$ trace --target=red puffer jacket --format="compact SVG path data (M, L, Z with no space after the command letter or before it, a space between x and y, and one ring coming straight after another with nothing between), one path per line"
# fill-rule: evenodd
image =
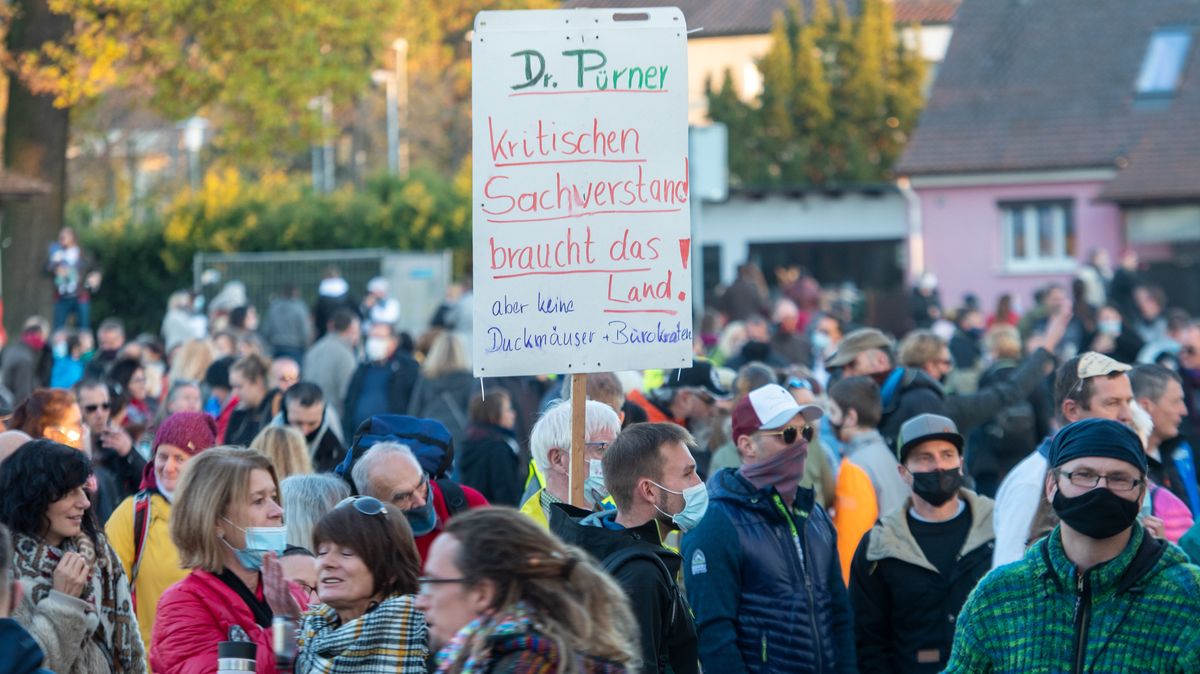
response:
M217 646L227 639L231 625L239 625L258 646L256 674L277 674L270 629L258 626L249 607L235 592L213 574L196 568L185 578L168 589L160 599L150 647L151 668L157 674L212 674L217 671ZM307 596L295 585L290 588L302 607L307 606Z

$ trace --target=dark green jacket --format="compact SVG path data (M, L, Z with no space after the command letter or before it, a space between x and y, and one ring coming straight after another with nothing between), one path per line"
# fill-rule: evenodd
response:
M1021 560L994 570L980 582L961 612L950 661L946 673L1019 672L1023 674L1137 672L1175 673L1200 672L1200 567L1190 564L1184 554L1173 544L1146 536L1140 524L1135 524L1128 546L1115 558L1080 575L1063 550L1060 527L1030 548Z

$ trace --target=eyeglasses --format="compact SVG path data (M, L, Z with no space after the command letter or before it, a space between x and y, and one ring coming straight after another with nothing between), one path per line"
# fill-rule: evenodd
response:
M83 405L83 411L88 414L92 414L99 410L107 411L111 409L110 403L106 402L102 403Z
M765 435L780 436L785 445L791 445L795 443L798 437L802 436L806 442L810 442L813 436L813 428L809 425L805 425L800 429L794 426L788 426L777 431L759 431L760 434Z
M308 596L312 596L317 595L317 588L302 581L292 579L294 580L290 581L294 583Z
M602 453L606 450L610 443L608 442L585 442L585 447L588 449L592 449L597 450Z
M427 576L423 576L418 579L421 594L428 595L435 586L449 584L463 584L473 582L471 578L466 577L452 578L439 578Z
M413 501L416 496L420 496L427 501L429 490L427 475L423 475L421 481L415 488L410 491L393 493L391 503L402 510L408 510L408 507Z
M386 508L384 503L378 499L370 496L352 496L342 500L337 504L336 508L340 508L346 505L352 505L360 513L370 516L381 515L385 517L387 516Z
M1066 476L1071 484L1083 488L1091 489L1098 486L1100 479L1104 479L1106 487L1112 491L1119 492L1128 492L1142 484L1144 480L1122 473L1112 474L1100 474L1087 470L1077 471L1055 471L1060 475Z

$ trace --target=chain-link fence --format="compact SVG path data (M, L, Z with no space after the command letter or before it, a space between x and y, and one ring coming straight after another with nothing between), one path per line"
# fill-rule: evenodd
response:
M249 302L263 314L272 297L276 296L289 284L295 285L307 303L313 304L317 297L317 288L326 271L335 265L350 286L352 295L360 298L365 294L367 281L379 275L389 280L391 296L401 303L400 328L416 335L427 327L451 280L452 268L452 252L402 252L383 249L355 250L237 253L197 253L193 260L194 292L204 296L206 303L219 293L226 283L237 280L244 284Z

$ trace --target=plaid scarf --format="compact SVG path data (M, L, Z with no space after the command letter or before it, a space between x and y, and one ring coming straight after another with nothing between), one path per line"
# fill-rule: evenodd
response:
M553 674L559 671L563 657L575 657L575 667L567 667L565 671L575 671L587 674L623 674L628 670L622 665L579 654L562 654L554 640L540 635L533 617L527 605L522 601L509 613L482 615L463 627L437 655L437 674L477 674L496 671L517 671L526 674ZM501 662L515 654L520 662L509 663L509 668L496 669Z
M296 671L312 674L379 674L413 672L425 672L428 653L426 627L423 614L416 610L414 595L390 596L361 617L342 624L335 610L323 604L310 609L304 616L298 640L299 653Z
M97 629L91 636L92 640L110 655L114 674L130 674L146 672L144 648L134 615L129 585L120 562L102 534L98 533L97 545L85 533L63 541L60 547L52 547L40 539L14 532L15 559L13 572L26 588L35 604L45 599L53 588L53 572L66 552L75 552L83 556L91 571L80 598L99 619Z

